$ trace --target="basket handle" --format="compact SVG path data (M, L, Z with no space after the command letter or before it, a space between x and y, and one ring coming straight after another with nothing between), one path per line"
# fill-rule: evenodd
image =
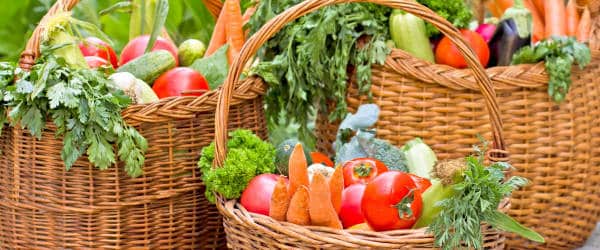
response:
M226 144L228 137L228 120L230 104L235 84L239 79L244 66L263 44L287 24L302 16L329 5L354 2L369 2L387 6L393 8L400 9L417 16L431 23L435 26L455 44L468 63L473 72L485 101L486 106L490 115L490 121L492 126L493 144L493 153L499 157L505 157L497 153L505 152L506 148L502 131L502 122L500 118L499 108L491 81L485 72L476 55L459 33L459 31L446 20L429 9L413 0L306 0L278 15L265 24L262 28L249 39L242 49L239 56L234 60L220 94L217 106L215 121L215 141L216 147L215 164L218 168L223 164L226 154Z
M39 49L41 40L41 35L44 30L44 25L46 21L58 13L72 10L81 0L58 0L43 17L33 32L31 37L28 41L25 49L20 56L19 63L20 67L29 71L34 64L37 57L39 57L40 53ZM216 18L219 14L223 4L220 0L202 0L205 5L211 14ZM172 40L164 29L161 36L169 40Z

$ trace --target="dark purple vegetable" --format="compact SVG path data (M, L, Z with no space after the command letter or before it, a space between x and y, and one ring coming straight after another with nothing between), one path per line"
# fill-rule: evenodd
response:
M514 53L519 49L529 44L530 42L530 36L525 38L521 38L518 33L516 24L512 18L510 19L506 19L500 22L497 29L488 44L490 49L490 60L488 65L489 67L498 66L505 66L510 65Z
M484 24L479 25L477 29L475 31L481 35L487 43L488 42L489 42L493 36L496 30L496 25L487 23L482 23Z

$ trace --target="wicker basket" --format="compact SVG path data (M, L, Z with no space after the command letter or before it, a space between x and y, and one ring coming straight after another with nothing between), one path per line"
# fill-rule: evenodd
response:
M581 246L591 234L600 218L600 80L600 19L597 14L600 10L600 1L591 1L589 5L596 17L592 35L592 62L583 70L573 67L573 81L567 100L558 105L548 96L548 78L543 64L488 68L486 72L492 81L503 116L505 137L511 157L511 162L516 168L514 174L528 178L532 184L512 194L510 215L545 236L547 244L538 244L514 235L508 235L507 245L511 249L571 249ZM416 58L400 50L393 50L383 66L374 66L372 70L372 84L373 101L381 107L381 120L376 126L380 136L399 145L414 137L423 137L441 157L457 157L470 150L469 146L477 142L476 134L488 134L490 130L486 110L480 103L484 97L480 94L474 73L470 70L460 70L444 65L432 64ZM326 114L321 114L317 123L317 136L320 140L321 150L331 152L331 144L335 139L336 124L328 123ZM368 100L359 95L355 84L351 84L347 97L349 110L354 112L361 103Z
M136 128L147 140L149 145L143 175L138 178L130 178L123 170L122 162L105 171L98 170L84 157L78 160L71 170L67 172L61 158L62 138L55 138L55 128L48 122L41 141L35 139L25 130L5 127L0 140L0 249L221 249L225 248L225 236L221 220L216 207L204 198L204 188L196 164L202 147L213 141L214 129L214 112L218 98L218 91L211 91L200 97L176 97L162 100L156 103L129 107L122 114L126 122ZM243 94L234 96L235 109L230 115L231 127L246 127L265 137L265 121L261 114L248 113L247 109L263 109L259 94L265 91L261 85L249 80L236 85L236 90ZM20 62L21 67L29 69L38 55L39 37L42 25L37 28L29 42ZM78 1L59 0L41 22L61 10L70 10Z
M235 249L362 249L366 248L381 249L434 249L434 241L432 236L425 233L425 229L415 230L401 230L386 232L368 232L353 230L337 230L321 227L304 227L289 223L276 221L267 216L247 212L236 200L225 200L221 198L216 205L223 217L229 247ZM401 0L372 0L368 1L328 0L307 0L291 8L269 21L253 37L249 39L231 68L218 103L215 123L216 135L216 165L221 166L225 158L227 136L226 125L230 116L231 99L235 84L238 80L243 67L252 55L272 36L288 23L306 14L328 5L352 2L371 2L402 9L421 17L437 26L445 34L449 35L467 59L485 99L480 99L471 103L489 120L482 126L492 131L489 135L493 140L494 149L488 155L490 160L506 160L506 155L498 106L491 83L472 51L458 34L458 31L445 20L426 8L413 1ZM484 225L485 245L486 249L505 249L505 235ZM461 121L463 126L456 128L456 138L471 141L463 137L460 129L469 130L474 126L466 119ZM460 148L464 156L471 145ZM382 118L388 122L394 122L385 114ZM412 94L419 95L420 89L412 89ZM489 113L484 113L484 106L488 108ZM427 141L435 139L431 137L425 137ZM257 79L256 86L263 83ZM414 114L404 114L404 116L410 117Z

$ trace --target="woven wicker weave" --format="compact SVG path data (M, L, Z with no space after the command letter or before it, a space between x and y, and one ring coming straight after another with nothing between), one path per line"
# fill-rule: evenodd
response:
M196 163L199 157L201 148L212 141L214 132L214 112L218 98L218 91L211 91L201 97L176 97L162 100L156 103L129 107L122 114L126 122L140 131L149 143L143 176L133 179L126 175L121 162L106 171L96 170L84 156L78 160L71 170L67 172L61 158L62 138L55 138L55 129L52 123L48 123L41 140L36 140L25 130L5 127L0 140L0 249L225 249L225 236L220 216L215 206L207 202L204 196L204 189ZM236 85L235 106L230 114L231 127L243 127L251 129L265 138L264 120L262 113L252 112L263 108L259 94L265 91L262 85L256 85L255 81L248 80ZM44 20L29 41L20 61L22 68L30 68L38 54L39 36ZM63 1L56 2L44 19L59 11L71 9L78 1Z
M423 230L401 230L389 232L373 232L336 230L322 227L304 227L288 223L275 221L269 217L247 212L237 201L220 199L217 205L224 218L225 229L227 234L228 246L234 249L357 249L361 248L388 249L434 249L433 238ZM471 102L478 110L487 107L488 112L479 113L489 120L480 126L489 129L495 148L490 156L506 156L502 134L502 125L499 115L499 109L491 83L471 50L453 27L445 20L426 8L413 1L397 0L350 1L344 0L308 0L290 8L267 23L254 36L249 39L231 68L218 103L215 123L216 135L216 155L215 162L218 167L222 165L226 151L227 132L225 128L230 115L231 95L234 91L234 83L238 81L243 66L258 49L263 44L286 24L301 16L328 5L350 2L371 2L402 9L419 16L435 24L443 33L448 34L464 54L473 70L473 76L477 81L485 98ZM484 230L486 249L504 249L504 235L485 226ZM469 130L473 125L464 119L462 125L454 128L457 140L470 141L461 130ZM407 93L419 96L421 89L407 89ZM418 117L418 114L404 113L405 118ZM382 118L388 122L395 122L384 113ZM501 160L495 157L490 160ZM457 97L453 95L450 99Z
M511 162L516 168L514 174L528 178L532 184L512 194L510 214L522 223L534 229L546 237L547 244L537 244L517 236L510 234L507 244L510 249L571 249L581 246L589 236L600 219L600 136L600 53L600 18L596 18L591 42L593 48L591 64L584 70L573 67L573 83L566 101L559 106L550 99L547 91L548 77L542 64L490 68L486 70L493 83L503 116L505 137L511 157ZM475 134L489 134L489 126L485 108L480 104L483 97L479 92L472 71L455 69L444 65L431 64L415 58L399 50L394 50L384 65L373 67L373 99L381 108L381 119L377 126L379 135L399 145L416 136L427 138L426 142L442 157L457 157L469 151L472 144L477 142ZM331 152L330 144L335 140L336 124L326 123L326 115L321 114L317 127L317 134L324 151ZM355 111L359 104L368 100L358 95L356 85L352 83L347 98L350 111ZM600 10L600 1L590 1L590 7L597 14Z

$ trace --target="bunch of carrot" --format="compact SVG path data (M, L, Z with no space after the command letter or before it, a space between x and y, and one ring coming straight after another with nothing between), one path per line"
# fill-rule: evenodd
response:
M238 55L245 42L246 31L244 31L243 26L249 21L250 17L254 14L256 6L248 8L243 16L239 0L226 0L216 21L215 27L212 36L205 54L205 58L211 55L224 45L229 44L228 53L228 59L231 64Z
M554 36L571 36L576 37L579 42L588 42L592 23L590 11L587 6L583 7L577 5L575 0L570 0L565 4L565 0L524 0L525 7L531 12L533 21L533 30L532 41L535 42ZM513 5L513 0L493 0L487 2L486 6L495 17L500 17L504 11Z
M320 173L316 173L313 177L311 182L309 182L307 161L301 144L297 144L290 156L289 165L289 183L287 186L283 176L279 178L272 195L269 213L270 217L280 221L285 221L300 225L307 225L324 226L339 229L343 229L341 222L337 216L341 208L341 201L344 182L342 168L338 166L332 176L328 179Z

